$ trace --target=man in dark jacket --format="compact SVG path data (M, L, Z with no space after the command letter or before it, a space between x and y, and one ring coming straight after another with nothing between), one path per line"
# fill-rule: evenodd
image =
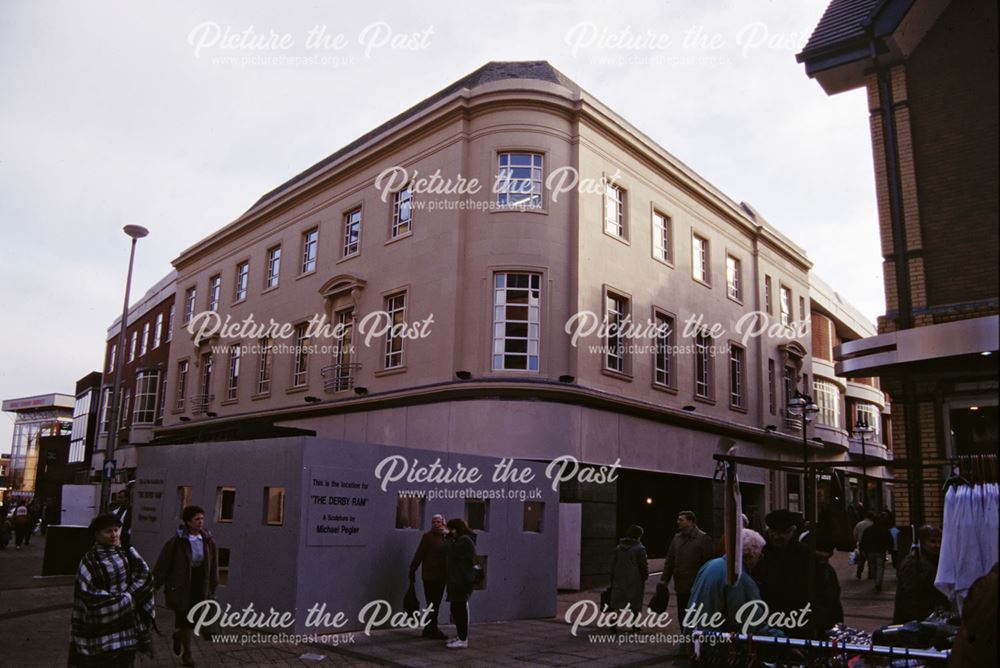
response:
M768 530L767 543L763 549L761 560L753 570L753 576L759 585L762 598L768 605L770 612L781 612L788 613L802 609L808 601L810 558L808 548L797 540L798 531L796 526L801 520L801 515L785 509L779 509L768 514L765 519Z
M711 539L707 534L698 528L696 514L691 511L681 511L677 517L678 530L671 541L658 587L667 587L670 580L674 580L678 614L677 619L683 620L694 581L702 565L713 558L713 547Z
M447 550L445 539L448 533L445 518L439 514L432 517L432 529L423 535L409 567L409 578L411 585L415 581L417 568L422 566L422 582L427 605L432 609L427 626L423 630L423 637L433 639L446 639L447 637L438 627L438 618L441 603L447 583L447 570L446 566Z
M886 554L892 549L892 537L889 530L890 522L888 515L883 513L875 519L874 523L863 532L860 544L860 550L865 554L865 558L869 565L870 572L873 576L875 581L875 591L881 593L885 567Z
M643 528L637 525L632 525L628 529L616 548L613 556L610 606L611 610L618 611L628 608L635 614L641 613L645 584L649 574L646 548L640 540L644 532Z
M901 563L897 576L897 586L893 618L893 624L924 620L939 607L949 608L948 598L934 586L941 543L941 530L926 524L918 530L920 546L918 550L910 553Z

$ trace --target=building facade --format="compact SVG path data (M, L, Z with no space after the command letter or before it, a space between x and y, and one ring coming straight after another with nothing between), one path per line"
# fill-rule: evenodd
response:
M581 475L560 487L560 550L581 554L576 571L559 582L583 587L606 574L616 539L630 523L644 525L651 555L665 554L677 511L695 509L707 530L722 530L714 457L736 444L741 455L778 460L801 460L801 422L785 410L790 397L810 391L812 300L808 257L747 204L732 201L545 62L488 64L369 133L266 195L236 221L185 251L175 261L178 310L170 353L163 426L152 445L267 438L295 431L326 439L438 452L550 462L568 456L589 467L615 467L617 478L609 485ZM775 482L769 499L767 471L750 468L742 475L744 507L757 525L768 509L793 502L788 483ZM816 460L843 460L851 447L848 439L829 438L816 445ZM488 510L467 517L478 530L490 523Z
M883 387L893 398L892 428L896 438L896 506L900 523L942 522L942 483L956 458L994 454L997 450L998 339L1000 335L998 288L997 4L983 0L858 2L833 1L798 59L828 94L864 87L868 94L886 293L886 314L879 319L878 335L844 343L834 350L837 374L853 378L879 376Z
M72 426L74 396L56 393L4 400L2 406L3 412L14 413L14 428L10 456L8 497L20 501L28 501L34 496L39 465L41 439L70 433Z
M134 477L138 463L136 445L152 440L154 426L162 425L170 343L175 329L174 284L175 273L171 272L148 290L138 302L129 308L124 351L119 351L120 316L108 329L100 402L100 417L95 451L99 455L90 458L90 479L100 481L110 428L118 430L114 458L116 462L116 483L126 483ZM123 362L116 425L110 425L111 402L116 366L119 362Z

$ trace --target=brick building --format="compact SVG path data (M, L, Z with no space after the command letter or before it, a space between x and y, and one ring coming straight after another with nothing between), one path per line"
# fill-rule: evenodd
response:
M897 474L896 501L899 522L942 522L942 476L947 475L949 461L960 455L997 452L998 249L998 130L997 5L989 0L944 1L922 0L833 0L798 59L829 95L864 86L868 94L886 294L886 314L879 319L879 335L841 345L835 350L837 373L851 377L878 375L893 400L892 427L896 436Z

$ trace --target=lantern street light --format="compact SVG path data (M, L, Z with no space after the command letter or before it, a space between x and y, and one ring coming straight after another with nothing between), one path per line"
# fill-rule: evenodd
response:
M131 239L131 245L122 314L115 363L113 388L110 400L108 439L103 466L100 503L101 513L109 510L111 480L116 470L114 455L119 431L120 387L125 355L127 320L135 251L137 240L148 235L149 231L144 227L136 225L127 225L122 229Z
M787 404L787 413L793 417L801 418L802 431L804 486L803 492L805 497L804 508L805 519L810 522L814 522L812 482L813 478L809 466L807 431L808 423L812 421L814 415L819 411L819 407L815 404L809 395L796 392L795 396L790 399Z
M854 435L860 438L862 451L862 502L866 512L869 511L868 498L867 464L866 455L866 445L865 436L874 432L874 428L868 424L867 419L864 413L859 411L853 430Z

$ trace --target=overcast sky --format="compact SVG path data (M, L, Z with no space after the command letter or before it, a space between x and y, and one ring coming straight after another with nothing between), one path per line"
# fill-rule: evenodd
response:
M75 380L101 367L107 327L120 312L128 254L123 224L142 224L152 232L138 247L133 293L137 297L168 272L180 251L236 218L262 194L377 125L490 60L547 60L736 201L745 200L807 252L817 273L872 320L884 310L873 173L866 103L862 90L828 97L794 60L829 0L475 3L240 2L3 2L0 6L0 219L3 236L0 267L0 399L52 392L73 393ZM10 450L12 415L0 420L0 451ZM312 59L298 64L272 62L276 57Z

